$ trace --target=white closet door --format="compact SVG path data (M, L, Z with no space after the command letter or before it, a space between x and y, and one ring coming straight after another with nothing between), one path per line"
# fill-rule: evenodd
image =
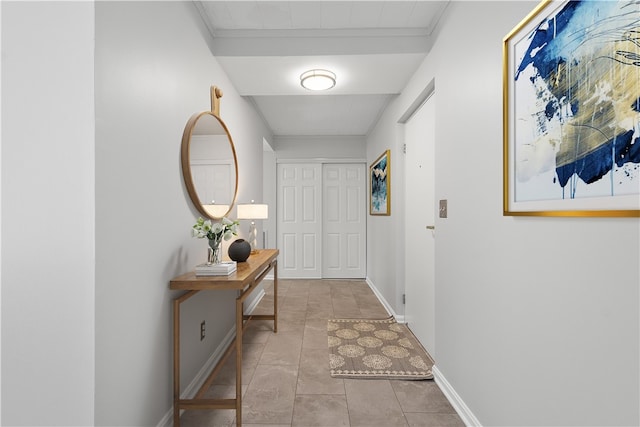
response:
M366 274L366 178L365 164L324 164L323 169L323 221L322 278L364 278Z
M320 164L278 164L278 187L277 214L278 246L280 253L278 268L278 276L284 278L320 278L322 273L321 266L322 230L321 191L322 177Z

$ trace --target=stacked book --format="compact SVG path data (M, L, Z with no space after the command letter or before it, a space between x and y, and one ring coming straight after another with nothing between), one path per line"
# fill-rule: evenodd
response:
M197 265L195 268L195 272L196 276L227 276L231 274L237 270L237 263L234 261L224 261L217 264L208 264L206 263Z

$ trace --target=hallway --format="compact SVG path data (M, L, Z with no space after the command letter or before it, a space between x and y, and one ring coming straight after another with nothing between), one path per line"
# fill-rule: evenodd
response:
M327 318L385 318L389 315L363 280L295 280L279 279L279 311L278 334L273 334L271 321L252 321L246 329L244 337L243 394L243 426L324 426L328 427L349 426L465 426L434 381L408 381L335 379L330 377L328 367ZM186 411L181 418L182 427L235 426L235 414L233 410ZM235 392L233 356L205 396L211 398L233 398ZM267 313L273 305L272 283L266 281L266 294L254 314Z

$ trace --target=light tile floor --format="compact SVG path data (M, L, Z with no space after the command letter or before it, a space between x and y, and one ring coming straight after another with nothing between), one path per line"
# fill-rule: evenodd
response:
M334 379L329 375L326 325L329 318L387 318L388 314L364 280L294 280L280 279L278 283L278 332L273 334L271 321L251 321L245 331L243 342L243 426L279 427L284 426L366 426L465 426L434 381L422 381ZM192 410L183 412L180 423L184 427L226 427L235 425L235 410ZM206 394L207 398L233 398L235 394L235 378L234 357L230 357L222 371ZM264 281L266 294L254 313L269 313L273 306L273 282Z

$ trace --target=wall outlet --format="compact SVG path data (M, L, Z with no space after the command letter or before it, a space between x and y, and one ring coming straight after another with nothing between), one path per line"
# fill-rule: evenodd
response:
M200 325L200 339L201 341L204 340L206 333L205 334L206 328L206 324L204 320L203 320Z

